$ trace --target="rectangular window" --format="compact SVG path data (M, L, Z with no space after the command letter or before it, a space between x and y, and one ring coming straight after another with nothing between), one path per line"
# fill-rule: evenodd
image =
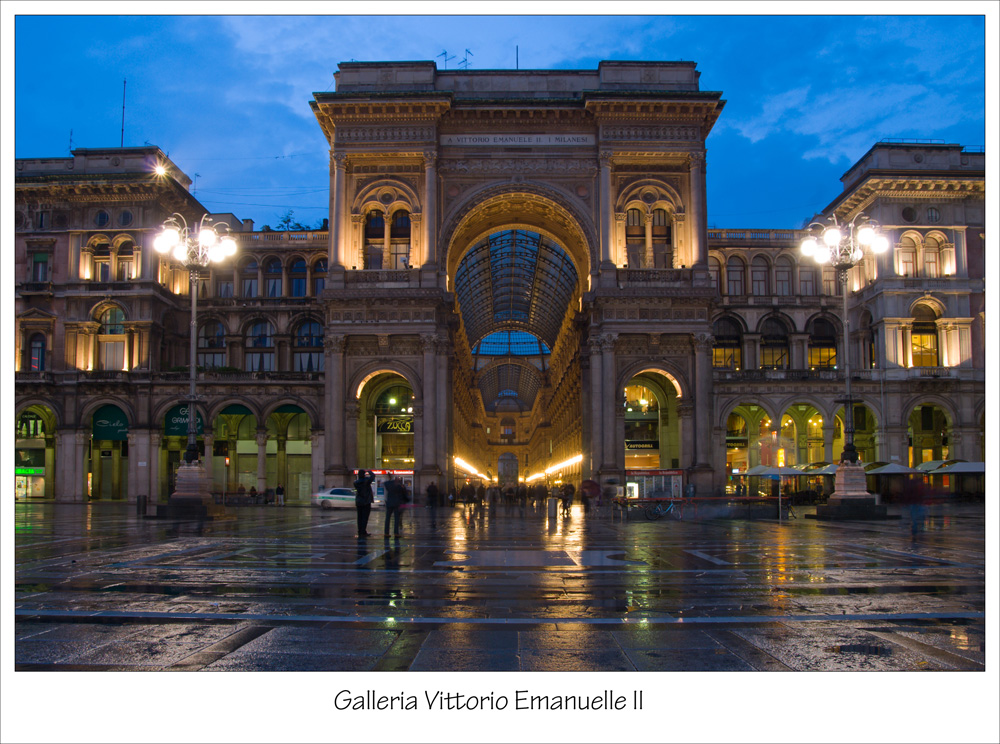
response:
M813 270L804 268L800 270L800 295L807 296L813 296L815 293L815 274Z
M926 252L924 255L924 277L936 278L938 275L938 256L937 252Z
M823 268L823 294L829 296L836 296L837 294L838 284L836 274L836 269L830 268Z
M281 289L281 285L282 281L281 278L269 278L265 280L266 284L266 297L270 298L274 298L282 296Z
M49 275L48 269L49 263L49 254L45 253L37 253L33 255L32 272L32 281L39 282L44 282L48 281Z
M790 268L778 266L775 271L776 275L776 294L780 296L787 296L791 295L791 272Z
M324 354L321 352L296 352L294 356L294 372L316 372L323 371L324 367Z
M914 333L912 336L912 361L914 367L934 367L939 366L938 361L938 357L937 338L936 334L922 334Z
M118 266L118 277L120 281L129 281L134 278L133 271L133 261L131 257L119 259Z
M257 278L244 278L242 282L242 296L246 298L254 298L258 297L258 282Z
M836 347L809 347L809 367L812 369L831 369L837 367L837 352Z
M291 297L304 297L306 294L306 278L304 277L292 277L290 281Z
M209 351L207 352L199 352L197 356L197 365L207 369L223 367L226 366L226 352Z
M767 268L752 268L751 272L752 278L752 292L754 296L765 296L767 293Z
M96 261L94 265L94 281L105 282L110 281L110 263L107 259L100 261Z
M715 347L713 350L713 367L717 368L737 370L741 369L741 350L737 347Z
M761 345L761 369L786 369L788 366L788 351L786 346L769 346Z
M399 270L408 268L410 244L408 243L391 243L391 252L392 268Z
M640 243L633 243L631 242L626 244L626 255L628 268L644 268L645 250L644 244Z
M383 263L383 245L379 243L368 244L365 253L365 262L364 269L371 270L381 270Z
M907 251L900 254L900 266L901 276L907 277L911 277L915 276L915 259L913 251Z
M313 294L316 296L320 295L323 291L325 287L325 277L315 277L313 280Z
M728 294L731 296L741 296L745 294L744 287L744 276L742 270L738 271L727 271L728 289Z
M233 282L230 278L229 280L217 280L216 285L216 296L220 298L233 298Z
M245 355L245 370L252 372L267 372L274 371L274 356L273 352L247 352Z
M124 368L124 349L125 345L124 341L118 341L112 342L108 341L99 343L99 367L101 370L120 371Z

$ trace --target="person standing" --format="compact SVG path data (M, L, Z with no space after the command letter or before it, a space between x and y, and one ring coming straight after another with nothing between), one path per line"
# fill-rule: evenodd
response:
M390 522L392 519L394 528L394 537L400 537L402 507L406 500L406 492L401 477L397 476L386 482L385 487L386 499L385 497L386 511L384 526L384 537L388 539Z
M275 490L276 504L278 506L284 506L284 489L282 484L279 484Z
M367 531L367 526L374 498L372 490L372 484L375 480L374 473L361 469L357 480L353 483L356 493L355 501L357 516L357 537L362 538L371 535Z

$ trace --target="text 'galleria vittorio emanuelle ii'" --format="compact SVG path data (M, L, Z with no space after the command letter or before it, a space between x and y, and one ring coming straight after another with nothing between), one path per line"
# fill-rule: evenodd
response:
M854 443L863 463L917 464L945 459L985 460L984 248L985 154L958 144L879 141L843 175L840 197L814 207L815 221L848 225L861 215L876 221L889 249L862 255L846 275L800 254L806 229L709 228L706 205L706 138L725 108L722 93L701 90L695 62L602 62L596 70L439 71L433 62L340 63L336 89L308 102L329 142L330 217L322 230L260 230L230 214L211 217L229 225L237 253L197 276L197 446L215 493L285 488L289 503L305 503L319 487L351 485L356 468L402 473L418 491L434 480L444 489L472 480L574 482L714 495L729 491L756 465L810 466L837 462L845 445L845 362L849 362ZM71 156L16 160L16 386L18 497L69 500L166 500L187 445L190 296L189 274L153 249L154 239L174 212L196 225L206 210L190 192L191 179L156 146L74 150ZM841 309L843 275L848 288L847 334ZM713 171L738 168L740 163L711 161Z

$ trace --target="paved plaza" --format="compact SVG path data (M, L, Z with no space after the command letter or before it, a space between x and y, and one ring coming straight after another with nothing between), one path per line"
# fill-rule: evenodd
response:
M985 666L985 516L983 506L957 504L932 507L925 531L913 538L908 518L876 522L823 522L802 518L779 522L774 519L613 520L606 514L585 518L578 505L570 516L552 519L531 509L415 508L406 513L402 539L382 540L382 513L372 514L372 538L357 540L353 511L264 506L229 508L231 518L200 523L141 518L131 504L17 504L16 509L16 670L244 671L289 670L390 671L688 671L984 670Z

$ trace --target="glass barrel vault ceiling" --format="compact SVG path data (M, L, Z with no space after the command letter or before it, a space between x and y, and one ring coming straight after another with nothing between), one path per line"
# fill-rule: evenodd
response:
M556 243L537 233L521 230L508 230L495 233L473 247L462 260L457 270L454 285L468 340L474 355L478 382L487 410L529 410L542 381L540 370L544 369L544 357L555 343L577 284L577 273L567 253ZM535 357L534 361L502 362L501 356ZM483 364L485 356L493 357L495 362ZM507 331L506 338L499 331Z

